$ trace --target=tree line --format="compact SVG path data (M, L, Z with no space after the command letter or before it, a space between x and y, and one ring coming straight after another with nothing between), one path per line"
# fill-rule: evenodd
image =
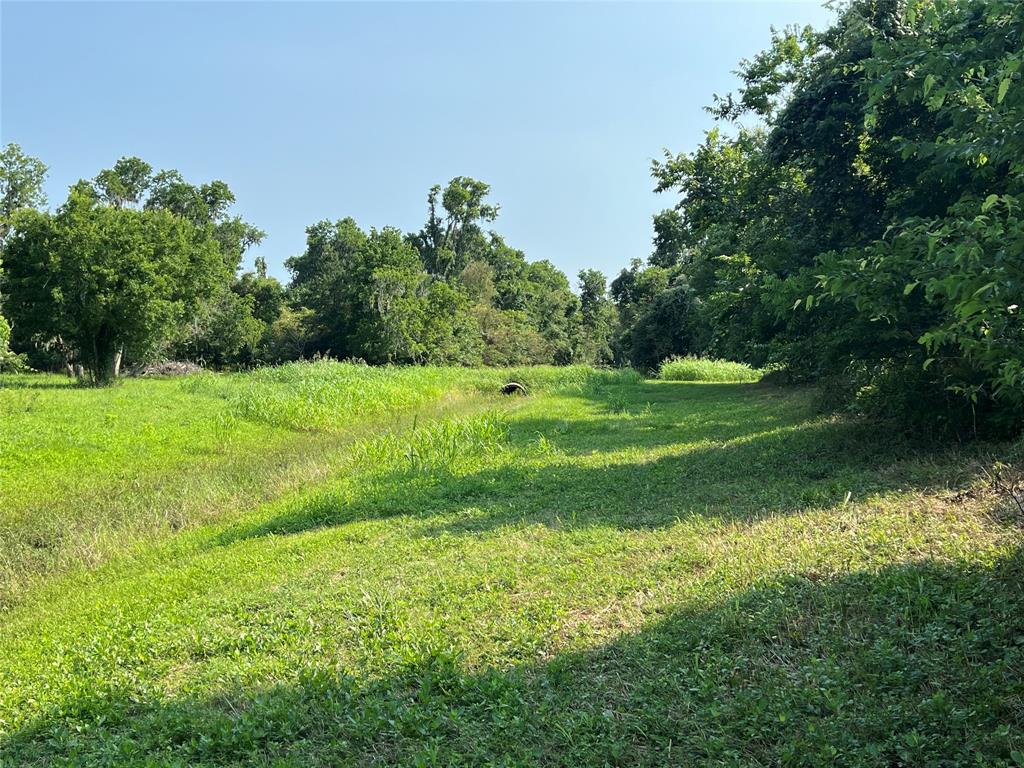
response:
M983 428L1006 432L1024 427L1024 230L1021 208L1024 174L1024 4L1014 0L859 0L845 5L831 28L774 30L769 48L740 64L738 93L716 98L709 110L719 123L693 151L664 156L652 166L657 191L679 195L677 205L655 217L655 249L646 264L635 262L611 283L620 315L616 358L646 369L670 354L702 354L778 368L793 381L815 381L830 405L899 420L911 428L944 429L968 436Z
M666 154L651 166L656 191L678 196L676 204L654 217L653 253L635 260L608 285L599 270L582 270L575 292L564 274L546 261L532 262L490 228L500 212L484 182L461 176L428 192L426 221L420 231L363 230L350 218L309 226L305 251L285 262L292 278L286 287L268 275L261 259L253 272L239 272L244 255L264 234L231 213L234 197L223 181L192 185L174 171L157 171L133 157L73 187L66 202L53 213L42 212L42 164L9 145L0 168L2 259L0 365L80 365L98 383L115 376L119 362L183 356L217 366L245 366L323 354L380 363L487 365L588 362L653 369L669 356L695 353L775 369L794 382L815 382L830 405L966 435L984 427L1009 432L1024 426L1024 234L1020 208L1024 167L1024 4L1011 0L855 0L842 7L830 28L773 30L769 48L739 65L740 88L707 107L718 124L693 151Z
M190 359L214 367L241 367L321 355L361 359L370 363L488 365L610 363L614 310L601 273L582 271L579 294L573 292L566 276L548 261L532 262L487 227L498 216L498 206L489 201L489 185L466 176L429 190L427 219L421 231L406 234L394 227L364 231L350 218L310 225L304 252L285 261L292 278L286 286L267 274L266 262L257 256L254 271L241 271L244 254L262 242L265 233L231 212L236 198L224 181L190 184L175 170L156 171L140 158L127 157L70 189L67 200L52 213L43 210L46 166L11 143L0 156L3 225L0 340L0 367L68 368L101 385L117 377L123 365L163 359Z

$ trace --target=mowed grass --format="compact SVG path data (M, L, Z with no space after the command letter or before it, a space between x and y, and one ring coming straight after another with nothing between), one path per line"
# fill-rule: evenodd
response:
M130 394L154 409L163 390L190 403L208 398L235 418L233 432L255 461L279 450L260 436L282 430L299 443L326 439L334 452L315 476L210 512L177 531L140 533L131 552L49 573L22 588L0 621L0 765L440 765L1019 765L1024 745L1024 593L1020 522L978 476L974 462L996 446L948 452L907 444L868 425L816 415L810 393L749 384L684 384L585 371L538 371L528 398L501 398L488 394L509 372L456 372L432 381L430 371L390 371L432 391L429 397L392 406L412 417L400 422L386 409L329 417L331 402L287 395L333 387L331 369L317 366L187 382L138 382L119 392L74 391L80 407ZM304 417L262 421L238 403L261 392ZM286 473L305 453L277 453L278 471ZM206 470L227 488L233 477Z

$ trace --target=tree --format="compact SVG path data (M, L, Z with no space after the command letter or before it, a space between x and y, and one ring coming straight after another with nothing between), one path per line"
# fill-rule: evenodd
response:
M474 260L469 262L459 275L459 281L465 289L471 300L475 304L491 307L497 294L497 290L494 283L494 270L486 261Z
M255 360L257 347L269 325L254 315L254 297L237 293L231 285L222 283L216 286L212 295L199 302L182 324L170 349L173 356L188 358L210 366L221 368L234 364L250 364Z
M499 207L485 202L491 186L469 177L458 176L451 180L444 190L438 185L432 187L428 196L428 219L423 229L410 239L418 250L425 267L431 274L446 278L454 276L461 272L470 260L479 256L486 248L487 242L480 225L494 220L498 216Z
M580 341L579 304L564 274L547 262L530 263L523 252L510 246L496 232L483 233L481 224L494 219L499 208L487 202L488 185L467 177L456 177L444 189L433 187L428 197L428 222L418 234L404 236L394 227L363 233L352 219L319 223L307 229L307 245L304 253L285 262L293 277L288 292L292 307L306 307L311 311L312 347L321 352L375 362L453 364L569 363ZM606 301L605 314L615 309Z
M59 337L85 366L94 384L106 384L116 376L122 350L141 357L173 336L190 310L212 294L224 278L224 267L216 242L203 230L164 210L141 211L104 205L82 184L74 186L66 203L53 215L23 209L15 215L14 234L5 246L7 280L10 290L8 305L21 333L43 339Z
M479 305L473 309L475 318L479 326L483 344L482 351L482 361L485 365L505 367L549 363L552 358L548 342L540 333L524 312L516 310L500 310L490 306Z
M101 171L94 180L94 186L100 199L108 204L119 208L128 205L136 205L140 203L145 192L152 182L152 167L138 157L123 157L116 162L113 168Z
M253 317L265 324L270 324L280 315L285 299L285 288L276 278L268 277L265 261L258 256L255 271L243 273L232 286L232 291L242 298L251 299L251 313Z
M41 161L24 154L19 145L10 142L0 153L0 249L2 249L11 230L14 215L20 208L36 209L46 205L46 196L42 187L48 169ZM9 321L0 313L0 370L15 370L23 367L24 359L10 350L11 328ZM0 261L0 287L3 287L2 259ZM3 292L0 290L0 310L3 310Z
M965 0L961 2L855 0L845 6L830 29L774 31L768 49L741 65L739 94L717 99L710 111L725 124L751 114L764 129L713 130L694 152L667 155L652 168L657 190L678 192L677 215L657 217L654 260L674 270L663 309L677 308L670 313L622 312L632 339L667 337L684 315L702 351L758 364L775 363L797 379L828 379L850 407L898 419L917 428L940 424L962 434L986 425L1008 430L1024 426L1024 330L1020 313L1024 177L1022 53L1024 6L1011 0ZM682 284L692 293L688 309L667 299ZM618 298L635 289L626 278L615 286Z
M359 351L353 336L357 327L369 310L361 291L370 284L371 270L367 269L364 259L364 252L367 236L350 217L336 222L322 221L307 228L307 243L304 253L288 259L285 264L291 275L290 289L294 306L307 307L312 313L313 336L310 340L312 348L322 353L331 353L339 357L359 356Z
M21 371L24 367L24 357L12 352L9 345L11 333L11 329L7 320L0 314L0 372L13 371Z
M350 289L354 297L353 334L358 355L372 362L424 362L430 353L423 326L427 321L424 296L430 281L423 269L415 248L403 238L399 230L387 227L382 230L371 230L360 255L361 268L369 273L369 279L353 285Z
M20 208L41 208L46 205L46 197L43 186L48 168L39 160L25 154L17 143L8 143L0 153L0 245L1 247L10 229L13 214Z
M685 259L688 244L686 223L678 210L674 209L667 209L653 216L654 234L654 250L649 259L649 263L653 266L665 268L670 268L679 264Z
M654 371L662 361L676 355L686 355L699 350L701 342L694 312L692 291L685 285L676 285L654 295L652 299L640 308L625 340L628 359L633 366L644 371Z
M575 354L577 360L594 364L607 364L613 360L611 341L616 319L615 308L607 294L606 278L600 271L592 269L581 270L578 276L580 297L580 319Z
M629 269L623 269L618 277L611 283L610 292L617 311L618 326L613 344L616 360L644 370L654 369L661 360L673 354L684 354L692 350L694 342L688 335L693 324L689 317L684 324L671 320L663 310L645 315L649 307L666 293L673 274L671 270L660 266L644 267L639 259L634 259ZM669 324L660 332L669 343L659 344L652 339L660 333L653 329L662 318ZM680 302L674 299L668 301L668 306L677 307ZM646 339L641 346L640 338Z
M312 311L304 308L294 310L284 304L279 315L265 330L258 349L258 357L261 361L269 363L280 363L302 359L306 356L310 334L309 327L312 317Z
M572 360L572 339L579 312L579 299L573 294L567 276L548 261L542 260L528 264L525 273L525 312L527 320L545 343L544 359L535 358L537 362L553 362L559 364L569 364Z
M481 360L481 344L480 331L470 312L471 304L465 292L449 282L436 280L431 281L424 297L422 338L423 356L418 362L437 364L478 365Z

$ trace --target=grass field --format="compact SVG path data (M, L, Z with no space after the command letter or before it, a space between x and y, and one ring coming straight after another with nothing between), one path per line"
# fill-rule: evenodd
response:
M811 392L747 383L681 383L578 368L511 371L373 369L321 362L240 375L128 382L107 391L72 388L60 379L34 376L0 379L0 546L0 765L379 766L784 765L1024 765L1024 572L1021 520L986 482L979 468L1006 445L942 450L900 440L881 428L814 413ZM530 397L501 398L494 391L512 377L528 385Z

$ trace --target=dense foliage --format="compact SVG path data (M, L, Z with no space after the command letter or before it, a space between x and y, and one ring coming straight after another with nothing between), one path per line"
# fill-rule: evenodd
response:
M3 310L16 322L0 324L0 365L13 368L26 355L35 368L76 368L98 384L117 377L123 360L138 364L165 357L185 358L216 367L277 363L320 355L382 363L514 365L610 361L615 315L603 274L590 269L580 274L580 296L573 292L565 275L547 261L532 262L483 225L496 219L499 207L487 201L489 185L464 176L429 191L427 220L421 232L406 234L392 227L364 232L351 218L309 226L306 251L286 261L293 278L287 287L268 275L265 259L255 258L255 271L240 273L244 253L263 239L263 232L229 213L235 197L223 181L192 185L175 170L156 172L140 158L125 157L90 181L78 182L56 214L42 211L44 166L11 144L3 153L0 221L5 262ZM10 336L21 357L7 350Z
M235 198L223 181L193 186L175 170L155 172L140 158L123 158L90 181L80 181L71 188L67 201L52 214L38 209L46 202L40 192L45 166L22 155L17 145L9 145L2 155L5 194L3 212L3 309L12 320L11 344L37 367L48 368L63 364L86 373L93 382L104 383L118 375L123 359L137 363L165 356L188 356L214 363L242 362L245 349L251 353L280 308L282 287L262 272L236 277L245 250L262 239L263 233L228 212Z
M785 368L794 379L829 379L836 397L858 409L972 433L981 424L1006 429L1024 421L1024 321L1018 307L1024 294L1024 238L1020 206L1024 169L1024 94L1020 71L1024 45L1024 6L1010 0L924 0L879 2L863 0L845 6L834 26L821 32L791 29L775 33L770 48L741 65L742 88L709 108L721 122L738 125L732 135L717 127L694 152L667 155L652 167L658 190L680 194L678 206L655 217L655 249L646 268L636 264L612 283L622 320L617 347L619 358L648 369L671 354L699 353ZM739 120L752 117L761 128L742 127Z
M411 363L512 365L609 361L614 310L608 298L604 276L590 269L580 274L580 297L572 293L567 277L547 261L531 262L496 233L482 230L498 216L498 206L488 203L489 185L466 177L456 177L443 189L434 186L428 196L428 219L420 233L405 235L391 226L365 233L350 217L336 222L322 221L307 229L307 250L286 262L292 276L290 287L293 304L308 308L312 350L338 357L358 357L374 363Z

